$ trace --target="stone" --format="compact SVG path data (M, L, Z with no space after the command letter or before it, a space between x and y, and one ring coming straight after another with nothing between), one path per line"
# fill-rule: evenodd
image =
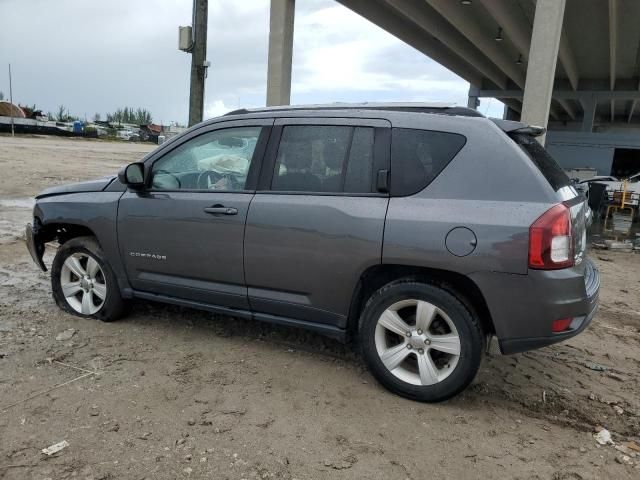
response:
M56 341L67 341L71 339L76 333L76 329L72 328L60 332L56 337Z

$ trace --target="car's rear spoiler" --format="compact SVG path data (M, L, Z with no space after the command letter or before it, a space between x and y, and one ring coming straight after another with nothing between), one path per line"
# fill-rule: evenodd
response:
M494 118L489 119L492 121L507 134L526 134L535 137L542 135L546 132L546 128L538 126L529 125L525 123L514 121L500 119Z

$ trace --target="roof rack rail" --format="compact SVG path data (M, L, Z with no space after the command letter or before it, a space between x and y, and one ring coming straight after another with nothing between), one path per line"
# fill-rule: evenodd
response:
M457 106L455 104L439 103L371 103L367 102L363 103L338 103L328 104L296 105L253 108L252 109L242 108L228 112L223 116L237 115L251 113L280 112L307 110L375 110L438 114L456 116L479 117L485 117L481 113L476 110L470 108Z

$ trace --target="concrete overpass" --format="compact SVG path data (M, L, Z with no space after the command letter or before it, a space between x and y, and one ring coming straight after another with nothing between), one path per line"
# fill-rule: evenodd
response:
M337 1L441 64L470 83L469 106L476 108L480 97L495 97L506 104L505 117L548 127L551 132L577 132L572 136L597 148L601 140L614 149L617 135L624 135L623 146L640 149L640 100L640 0L337 0ZM267 105L289 104L292 50L295 0L271 0ZM589 136L594 132L611 134L606 138Z
M434 59L470 83L470 105L475 106L476 97L494 97L509 105L509 117L523 116L523 120L546 124L547 112L552 122L570 124L584 131L592 131L594 125L605 123L640 123L640 108L636 108L640 94L639 80L640 4L638 0L493 0L337 0L342 4ZM268 104L289 103L294 0L272 0L269 69Z

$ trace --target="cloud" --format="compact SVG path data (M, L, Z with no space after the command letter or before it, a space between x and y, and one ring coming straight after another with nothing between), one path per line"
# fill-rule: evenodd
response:
M363 100L376 100L391 98L398 101L421 100L466 101L468 83L399 40L351 11L333 2L317 2L317 10L296 17L294 44L293 96L318 91L324 98L332 94L338 102L344 96L351 98L356 96Z
M205 118L211 118L223 115L239 107L237 105L233 106L225 105L224 101L220 100L213 100L215 101L208 102L205 107Z

